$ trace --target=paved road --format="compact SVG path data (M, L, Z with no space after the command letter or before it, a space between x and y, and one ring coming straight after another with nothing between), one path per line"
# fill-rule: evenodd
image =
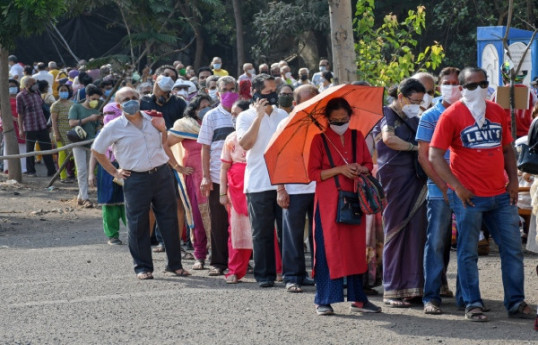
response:
M316 316L313 305L314 288L307 288L303 294L288 294L281 283L274 288L259 289L250 275L245 282L234 286L226 285L222 277L207 277L207 271L199 271L189 278L166 277L162 272L165 265L164 254L155 254L155 281L139 281L135 278L127 246L108 246L102 233L100 211L76 209L68 199L73 197L75 188L61 186L52 191L35 187L31 188L15 188L0 184L0 344L290 344L503 344L538 344L538 333L533 331L531 321L508 319L502 305L502 287L497 253L480 259L481 286L486 303L493 309L489 314L492 321L484 324L465 322L451 299L445 300L444 308L446 314L439 316L425 316L420 306L410 309L383 309L384 313L373 315L349 315L348 302L335 305L336 316L326 317ZM526 254L526 286L529 303L537 304L538 280L533 272L537 256ZM449 277L452 288L455 281L455 264L451 264ZM372 301L381 306L381 297L373 297ZM127 240L124 227L120 239ZM189 268L193 261L185 261Z

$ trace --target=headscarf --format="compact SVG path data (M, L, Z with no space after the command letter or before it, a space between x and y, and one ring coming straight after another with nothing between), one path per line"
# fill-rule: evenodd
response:
M120 108L119 110L118 103L114 102L111 102L104 106L103 110L103 114L107 113L108 112L112 112L115 114L108 114L104 116L103 120L103 124L105 125L109 122L116 118L122 116L122 112Z

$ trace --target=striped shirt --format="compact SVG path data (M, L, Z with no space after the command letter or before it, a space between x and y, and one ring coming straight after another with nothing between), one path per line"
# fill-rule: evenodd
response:
M17 112L23 120L23 130L26 132L43 130L47 128L46 121L42 107L43 101L39 93L30 92L26 89L23 89L16 97L16 102Z
M231 133L235 131L235 129L231 113L226 110L220 104L218 107L210 111L204 116L197 142L203 145L210 145L210 174L212 182L219 183L220 179L220 174L221 162L220 158L226 137Z

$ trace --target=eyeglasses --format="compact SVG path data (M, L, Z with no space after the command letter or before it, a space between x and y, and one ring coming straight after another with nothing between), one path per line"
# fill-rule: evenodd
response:
M480 81L482 82L468 83L463 85L463 88L465 88L471 91L475 90L479 85L482 89L486 89L488 87L489 83L488 81Z
M408 97L406 97L410 102L410 103L415 105L419 105L421 104L423 100L422 99L418 100L415 100Z

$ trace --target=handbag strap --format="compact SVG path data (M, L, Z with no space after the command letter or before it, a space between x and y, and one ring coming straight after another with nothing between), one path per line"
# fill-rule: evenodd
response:
M325 149L326 150L329 162L332 168L336 167L335 166L328 144L326 135L327 134L323 133L321 135ZM353 152L352 162L355 163L356 161L356 144L357 132L356 130L352 130L352 154ZM341 190L339 180L337 175L336 175L332 177L334 178L337 189L337 190ZM337 151L337 148L333 145Z

